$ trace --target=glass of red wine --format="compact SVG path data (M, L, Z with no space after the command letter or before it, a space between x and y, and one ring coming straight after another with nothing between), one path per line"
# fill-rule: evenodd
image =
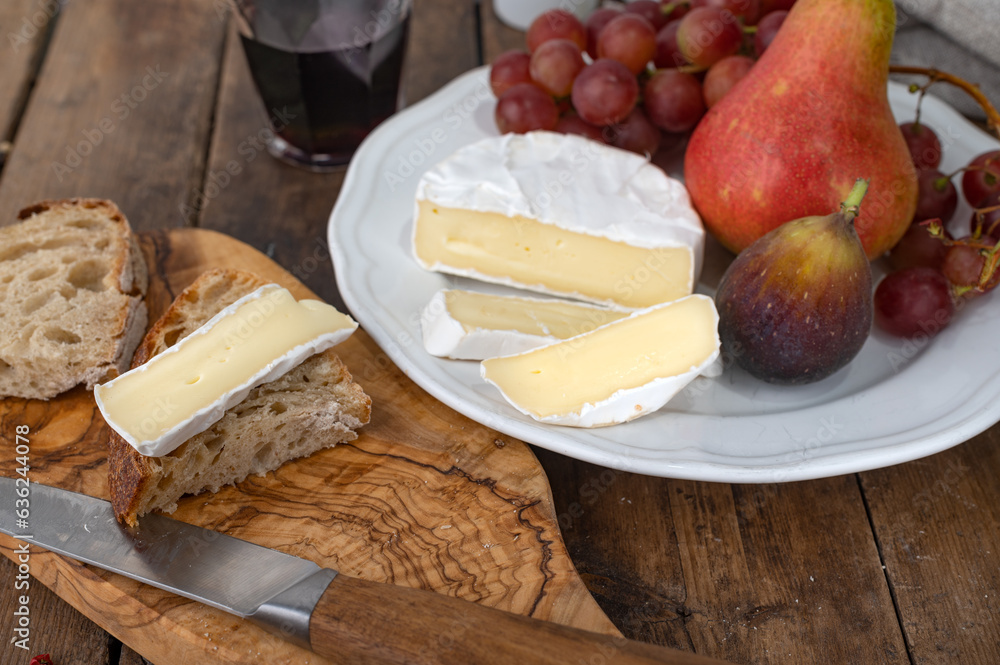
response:
M268 116L268 151L280 160L315 171L335 170L347 164L362 140L379 124L402 106L401 78L413 0L232 0L240 30L241 41L254 82Z

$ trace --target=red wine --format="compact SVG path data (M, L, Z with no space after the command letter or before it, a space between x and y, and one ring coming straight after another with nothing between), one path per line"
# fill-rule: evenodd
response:
M256 88L273 120L280 117L285 124L272 127L277 135L293 147L304 153L302 160L329 164L346 163L365 136L397 109L403 60L408 34L408 19L380 32L373 39L359 46L349 42L342 48L329 51L297 52L278 48L240 35Z

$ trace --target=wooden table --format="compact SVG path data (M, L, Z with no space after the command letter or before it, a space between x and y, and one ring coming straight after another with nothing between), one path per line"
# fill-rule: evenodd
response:
M733 485L663 479L609 470L535 448L548 473L568 550L598 603L626 636L743 663L999 663L1000 651L1000 429L996 426L968 442L932 457L889 468L814 481L769 485ZM42 198L85 195L115 199L138 230L197 225L230 234L267 253L328 301L342 306L325 246L326 223L344 174L318 175L289 168L261 153L251 158L238 147L265 126L223 0L174 0L150 3L104 0L70 2L58 13L52 0L5 0L0 6L0 137L11 141L0 181L0 223L10 223L19 207ZM457 75L522 42L524 36L497 23L489 1L418 0L413 23L406 85L410 102L426 96ZM52 652L58 664L140 663L144 660L38 584L32 589L32 652ZM0 662L21 665L31 657L10 644L16 567L0 557ZM238 159L241 174L224 179L227 163Z

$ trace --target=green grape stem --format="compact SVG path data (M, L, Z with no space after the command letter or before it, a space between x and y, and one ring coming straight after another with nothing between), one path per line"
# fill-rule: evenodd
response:
M1000 138L1000 113L977 86L957 76L932 68L898 65L890 65L889 69L890 73L923 75L930 79L927 85L923 87L922 91L934 83L940 81L948 83L961 89L973 98L981 107L986 114L988 127Z

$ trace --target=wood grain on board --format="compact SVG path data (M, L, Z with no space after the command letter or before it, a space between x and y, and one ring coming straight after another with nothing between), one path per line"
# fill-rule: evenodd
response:
M577 575L561 541L545 475L528 447L456 414L411 383L361 330L337 350L373 402L373 417L357 440L285 465L266 476L249 478L238 486L182 500L174 517L293 554L363 579L430 590L520 614L612 635L618 634ZM195 658L211 653L227 663L292 662L303 655L294 647L222 612L32 548L32 574L66 601L155 663L177 662L178 653ZM106 498L105 427L89 393L79 388L49 402L9 399L0 401L0 435L10 441L17 425L27 425L31 433L32 480ZM288 273L255 250L224 235L198 228L146 233L142 243L153 279L147 301L155 318L176 294L207 267L234 267L250 270L292 289L298 298L312 294ZM14 541L3 536L0 548L10 558Z

